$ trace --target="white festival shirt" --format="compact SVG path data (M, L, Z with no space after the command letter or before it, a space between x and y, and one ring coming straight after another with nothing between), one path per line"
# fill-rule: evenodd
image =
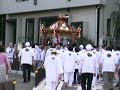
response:
M82 60L81 64L82 62L81 66L82 65L80 72L81 70L81 73L94 73L92 74L96 73L96 69L97 63L96 64L97 59L96 55L91 51L86 51L82 56L81 60Z
M48 56L45 60L44 65L46 73L46 81L50 81L49 82L53 81L57 82L58 80L58 75L63 73L63 70L60 58L54 55L52 55Z
M66 51L64 54L63 58L63 62L64 72L74 72L75 70L75 63L77 59L76 54L75 56L75 52L70 51Z
M6 53L8 57L9 58L13 59L14 51L15 51L14 48L7 47L6 52Z
M20 51L18 55L20 59L21 56L21 65L24 64L28 64L32 65L32 55L34 58L34 53L32 49L29 47L25 47L27 48L24 48Z
M107 51L107 52L103 54L100 60L100 62L102 65L102 72L115 72L115 64L119 63L118 62L118 60L117 56L110 51ZM108 55L111 55L109 58Z

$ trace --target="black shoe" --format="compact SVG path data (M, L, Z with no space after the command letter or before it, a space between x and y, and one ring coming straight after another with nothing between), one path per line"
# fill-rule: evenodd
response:
M29 83L31 79L28 79L28 81Z
M112 90L113 90L113 88L109 89Z
M116 87L120 87L120 83L117 83Z
M73 83L74 84L76 84L75 80Z
M25 80L22 82L27 83L27 81Z

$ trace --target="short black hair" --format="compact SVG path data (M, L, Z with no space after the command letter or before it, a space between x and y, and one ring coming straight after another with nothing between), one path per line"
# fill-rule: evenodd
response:
M0 52L4 52L5 50L3 46L1 44L0 46Z
M55 44L53 43L52 42L51 48L55 48Z
M94 48L98 48L98 46L93 46Z
M73 46L72 45L68 45L68 49L69 51L73 51Z
M105 44L101 47L104 48L108 46Z
M107 47L106 50L112 51L113 48L111 47Z
M32 48L35 48L35 44L34 45L33 43Z
M80 50L80 49L77 45L75 48L75 52L79 52Z
M120 50L120 47L116 47L116 50Z

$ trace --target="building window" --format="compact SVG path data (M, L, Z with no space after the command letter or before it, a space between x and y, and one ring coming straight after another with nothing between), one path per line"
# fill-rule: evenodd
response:
M17 2L26 1L30 1L28 0L16 0Z
M41 24L43 24L45 29L46 28L48 27L52 24L57 21L58 17L56 16L53 16L49 17L43 17L39 18L39 28ZM42 35L41 37L39 32L38 35L38 41L41 45L42 41ZM47 41L45 42L48 42L48 38ZM50 36L49 38L51 38ZM39 29L38 28L38 30L39 30ZM46 37L47 37L47 36L46 35Z
M110 45L112 46L112 41L110 41Z
M25 37L25 41L27 41L31 43L34 43L34 19L26 19L26 26Z
M54 16L55 17L44 17L39 19L39 23L42 24L44 24L45 28L49 27L50 25L57 21L58 18Z
M110 36L111 24L111 19L107 19L107 36Z
M5 45L5 29L6 19L6 15L0 15L0 45Z
M103 40L103 45L106 45L105 40Z
M72 27L77 30L79 26L81 28L81 32L80 35L83 36L83 22L72 22L71 24L71 28Z

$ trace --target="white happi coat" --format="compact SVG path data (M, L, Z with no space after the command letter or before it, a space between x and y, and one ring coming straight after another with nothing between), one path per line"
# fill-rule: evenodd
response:
M33 48L27 47L25 48L24 48L19 52L18 57L20 58L21 56L21 65L24 64L28 64L32 65L33 64L32 61L32 57L34 57L34 53L32 49ZM26 50L27 50L27 51L26 52Z
M99 49L100 56L101 56L108 51L104 50L106 49L101 49L100 51Z
M45 58L51 55L51 52L54 50L56 50L56 48L50 48L46 51L46 55Z
M7 47L6 52L6 53L8 57L9 58L13 59L13 57L15 49L13 48Z
M99 72L99 68L100 58L100 52L96 51L96 49L94 49L93 52L96 56L97 57L96 64L96 75L94 77L93 75L92 86L95 87L97 80L97 76Z
M120 58L120 51L118 50L116 51L115 52L115 53L118 59ZM114 54L114 53L113 52L113 54Z
M64 50L57 50L58 54L59 52L58 57L60 57L60 58L62 62L61 62L63 66L63 63L64 55L67 50L63 49Z
M54 55L52 55L48 56L45 60L44 67L45 67L46 75L46 82L57 82L58 80L58 75L63 73L63 69L61 63L61 59L58 57Z
M46 53L44 49L40 54L41 57L40 58L41 61L44 61L45 59Z
M63 62L64 72L74 72L75 70L75 61L77 60L76 57L75 52L70 51L66 51L63 58Z
M116 66L115 68L115 64L119 63L118 62L118 60L117 56L110 51L107 51L107 52L103 54L100 60L100 62L102 65L102 72L115 72ZM108 57L108 54L112 55L110 56L112 57Z
M95 50L93 50L93 52L96 56L97 60L96 59L97 66L97 70L99 68L100 58L101 55L99 54L101 53Z
M75 52L77 60L76 59L75 65L75 69L78 69L78 71L81 67L81 61L82 61L80 57L81 57L82 53L78 52Z
M87 52L83 54L82 58L82 62L81 73L94 73L92 74L96 73L96 69L97 63L96 64L97 59L96 55L91 51L85 51ZM92 55L89 57L88 54Z
M33 48L32 49L34 53L34 60L36 61L40 61L40 57L39 59L40 55L37 49Z

